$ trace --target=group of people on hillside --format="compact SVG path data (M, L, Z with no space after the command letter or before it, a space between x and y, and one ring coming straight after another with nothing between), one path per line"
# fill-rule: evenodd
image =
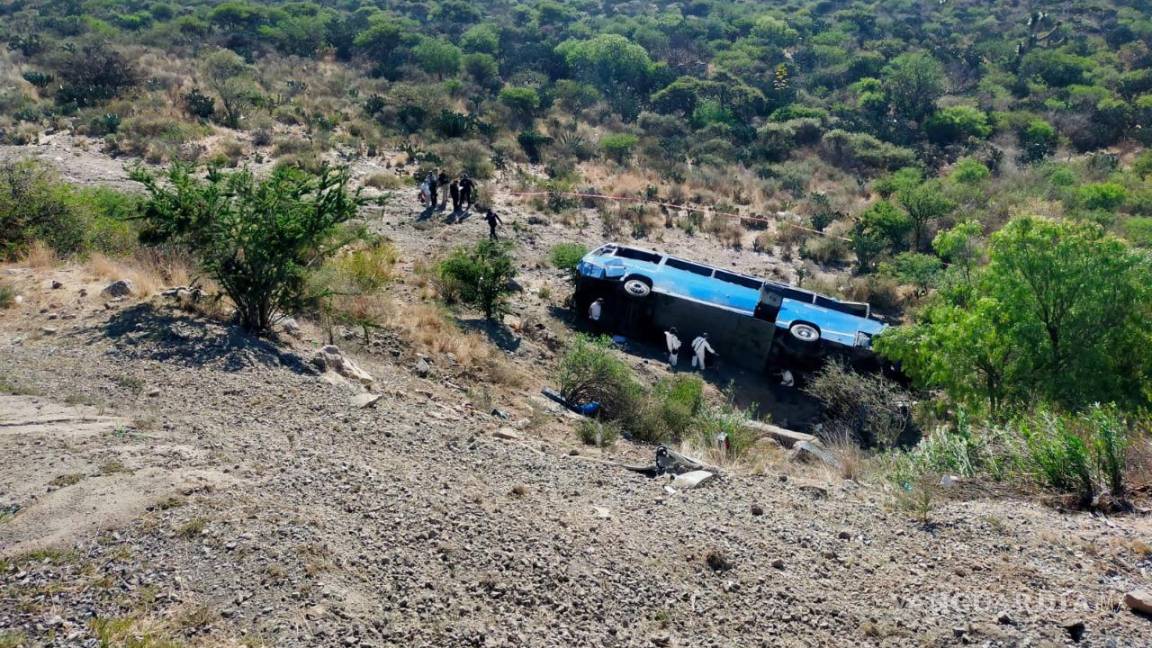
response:
M420 185L419 197L421 204L434 209L444 210L450 197L453 207L453 217L468 211L474 206L477 190L475 183L465 171L457 178L450 178L444 170L436 170L428 173ZM497 226L504 223L499 215L490 207L485 210L484 220L489 225L489 236L491 240L498 240Z
M419 197L422 204L441 210L446 208L447 202L450 196L453 204L453 214L468 210L473 206L476 189L475 184L467 173L463 173L457 178L450 178L444 170L437 170L428 173L420 185Z

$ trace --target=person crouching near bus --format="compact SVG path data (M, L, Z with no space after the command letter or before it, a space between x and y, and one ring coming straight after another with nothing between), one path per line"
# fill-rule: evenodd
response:
M604 302L603 298L596 298L588 308L587 318L595 335L599 335L603 333L602 320L603 316Z
M677 366L681 344L676 327L672 327L665 332L667 349L669 356L669 365L674 371Z
M718 356L715 351L710 345L708 341L708 333L704 332L692 342L692 349L694 354L692 360L692 368L698 368L701 372L705 371L707 354L711 353Z

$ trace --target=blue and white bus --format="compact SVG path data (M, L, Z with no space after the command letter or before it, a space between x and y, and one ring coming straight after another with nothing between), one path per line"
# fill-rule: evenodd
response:
M887 327L873 316L869 304L844 301L782 283L770 281L656 252L612 243L603 245L582 258L578 265L576 303L583 315L593 299L604 298L608 325L626 334L642 336L675 326L690 338L705 330L719 353L747 366L764 367L775 341L779 341L783 347L798 354L816 356L831 352L845 353L855 358L871 356L871 338Z

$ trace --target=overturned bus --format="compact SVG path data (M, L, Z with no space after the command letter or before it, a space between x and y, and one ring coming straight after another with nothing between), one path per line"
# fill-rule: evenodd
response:
M635 338L657 340L662 331L676 326L685 344L704 331L720 356L752 370L767 369L775 355L786 354L796 359L818 359L833 353L853 362L874 360L870 340L887 326L872 316L869 304L843 301L785 284L757 278L647 250L616 244L606 244L585 255L578 265L575 304L581 317L587 317L589 306L595 299L603 299L601 327Z

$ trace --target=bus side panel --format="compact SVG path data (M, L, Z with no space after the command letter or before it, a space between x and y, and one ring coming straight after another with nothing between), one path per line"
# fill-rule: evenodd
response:
M650 297L653 301L652 316L652 325L658 333L675 326L678 330L685 354L693 339L703 332L708 332L710 344L725 361L758 372L766 367L771 351L776 327L771 323L750 316L665 294L655 293Z

